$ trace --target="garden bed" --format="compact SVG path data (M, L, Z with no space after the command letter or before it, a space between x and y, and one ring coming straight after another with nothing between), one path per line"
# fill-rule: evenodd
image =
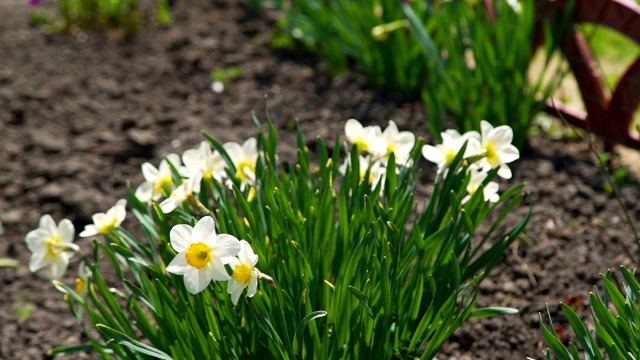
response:
M138 37L123 44L92 33L47 36L26 24L30 10L23 0L9 0L0 4L0 179L0 218L6 230L0 241L0 257L16 258L24 265L17 269L0 269L0 359L40 359L51 347L83 343L83 339L59 292L43 277L28 271L29 253L24 243L25 234L36 227L41 214L49 213L56 219L71 218L78 233L94 213L108 210L123 194L128 180L134 187L143 181L139 166L146 161L157 164L163 155L197 147L203 130L223 141L241 141L257 133L250 111L263 115L266 103L281 138L278 149L286 162L295 156L295 120L299 121L310 146L317 135L331 143L349 118L386 126L388 119L430 141L420 104L405 103L367 87L364 76L353 73L330 80L322 73L322 66L310 57L268 47L274 19L252 17L236 0L192 1L173 10L174 24L169 28L143 29ZM480 306L506 306L518 308L521 314L489 319L469 319L443 348L441 358L482 359L541 358L543 349L537 313L546 311L547 303L558 324L564 324L556 304L570 296L585 297L599 281L598 273L623 265L635 267L623 249L636 250L631 233L618 202L603 190L604 178L593 163L587 143L554 141L543 135L534 137L513 168L514 182L526 182L533 216L523 239L510 248L503 261L481 285ZM238 67L241 73L221 94L211 91L211 70ZM622 188L621 195L636 222L640 216L637 180ZM425 162L417 197L427 198L436 167ZM85 239L76 242L87 251L91 243ZM72 285L74 274L68 274L62 281ZM528 210L527 204L513 211L520 215Z

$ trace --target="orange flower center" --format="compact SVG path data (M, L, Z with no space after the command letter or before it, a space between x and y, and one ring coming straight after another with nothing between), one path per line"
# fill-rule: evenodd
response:
M189 265L199 269L207 265L211 258L211 248L203 243L198 243L194 244L191 244L185 253L186 258Z
M235 267L233 272L233 276L236 282L241 283L248 283L251 278L252 273L252 269L249 265L245 264L240 264Z

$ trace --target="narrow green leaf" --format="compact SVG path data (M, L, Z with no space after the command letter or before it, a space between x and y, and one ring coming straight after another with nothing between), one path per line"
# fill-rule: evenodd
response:
M472 310L470 317L473 318L483 318L515 314L520 313L518 309L506 307L489 307L485 308L481 308Z
M108 336L113 338L117 343L127 347L135 351L158 359L169 360L173 360L173 358L165 353L157 349L138 341L133 339L128 336L105 325L101 324L96 324L96 329L100 332Z

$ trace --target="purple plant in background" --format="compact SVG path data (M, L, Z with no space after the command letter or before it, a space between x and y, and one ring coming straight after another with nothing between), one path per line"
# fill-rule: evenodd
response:
M28 5L33 6L41 5L42 4L44 0L27 0L28 4Z

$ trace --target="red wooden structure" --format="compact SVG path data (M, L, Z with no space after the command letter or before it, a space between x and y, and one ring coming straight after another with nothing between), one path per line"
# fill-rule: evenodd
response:
M631 128L634 114L640 103L640 57L626 70L613 92L611 98L607 98L603 81L597 70L592 53L585 39L575 28L574 24L589 23L605 26L621 33L640 44L640 7L634 0L536 0L537 8L540 21L557 19L563 12L571 11L571 25L561 42L561 48L577 81L584 103L586 112L563 105L559 101L549 102L545 111L554 116L562 115L568 122L602 137L610 149L614 143L640 149L640 135ZM572 11L569 4L573 1Z

